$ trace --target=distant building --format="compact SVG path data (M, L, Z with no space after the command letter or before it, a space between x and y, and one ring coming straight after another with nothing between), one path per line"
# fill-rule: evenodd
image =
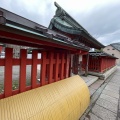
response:
M111 44L107 46L103 49L103 51L116 57L119 58L119 59L116 60L116 64L119 65L120 65L120 48L120 43L115 43Z

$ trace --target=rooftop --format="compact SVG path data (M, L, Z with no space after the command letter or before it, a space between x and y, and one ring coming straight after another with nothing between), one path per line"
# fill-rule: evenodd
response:
M68 47L78 50L80 49L81 50L89 51L90 48L88 47L84 47L84 45L82 44L77 44L71 41L71 37L70 39L69 37L59 33L53 30L51 30L46 27L34 22L27 19L21 16L15 14L2 8L0 8L0 30L15 33L13 34L18 34L22 35L21 34L25 36L29 36L33 38L37 38L37 40L41 41L45 41L51 43L55 43L56 45L56 47L58 47L57 45L59 44L63 46L65 46L65 50L67 46ZM46 45L49 46L49 44ZM7 42L9 42L8 40ZM26 42L25 40L24 42Z
M54 29L52 28L55 27L61 31L64 32L74 35L77 35L85 37L87 40L87 41L89 44L92 43L91 45L91 49L93 46L93 48L97 48L99 49L104 47L105 46L98 41L92 36L89 34L87 30L86 30L73 18L59 5L55 2L55 6L57 7L56 13L52 20L51 21L49 27L50 29Z
M115 43L109 44L117 50L120 51L120 42L116 43Z
M92 56L106 56L112 58L118 59L118 58L111 55L107 53L103 52L89 52L89 55Z

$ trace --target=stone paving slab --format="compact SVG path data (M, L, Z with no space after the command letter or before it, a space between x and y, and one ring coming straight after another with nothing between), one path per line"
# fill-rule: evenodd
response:
M90 87L89 86L90 96L92 96L96 90Z
M120 76L119 75L115 75L110 81L118 84L119 86L120 84Z
M99 80L94 83L96 84L92 84L90 87L94 89L98 89L104 81L105 80Z
M98 77L90 75L86 76L88 77L83 76L79 76L86 82L87 86L93 85L92 84L99 79L98 78Z
M119 94L109 90L104 89L102 93L106 95L108 95L115 98L119 99Z
M95 97L97 101L93 103L94 102L91 102L91 106L89 107L91 107L89 111L90 112L86 114L86 119L84 120L120 120L120 105L119 107L120 101L120 95L119 91L120 87L120 67L118 67L116 72L112 74L109 78L105 80L104 84L102 84L102 86L96 90L92 97L91 96L91 101L94 100ZM91 87L92 85L88 88L93 91L94 90L98 87L97 86L96 84L94 88L94 84L93 87ZM97 91L102 88L103 85L104 87L99 95L96 94L98 94ZM97 99L96 97L97 95ZM119 119L116 119L117 118Z
M90 120L103 120L92 113L89 113L90 117Z
M109 110L110 111L115 113L116 115L117 113L117 111L118 105L111 102L105 100L101 98L99 98L96 103L96 104Z
M117 116L117 120L120 120L120 91L119 89L119 94L118 107L118 111Z
M103 120L92 113L90 111L89 116L90 117L86 117L85 120Z
M120 77L120 73L119 72L115 72L115 75L119 75Z
M118 105L118 99L112 97L104 94L103 93L100 95L100 99L101 98L105 100L113 103L117 105Z
M108 85L112 85L118 87L119 89L120 85L118 84L113 82L109 82Z
M93 83L93 84L89 86L90 96L92 96L97 89L102 85L104 81L102 80L97 80L97 81Z
M114 93L115 93L119 94L119 91L117 90L112 89L108 87L106 87L105 90L108 90Z
M119 92L119 87L117 87L113 85L107 85L105 89L108 89L115 90Z
M93 113L97 116L103 120L116 120L116 116L118 116L114 113L98 105L95 105L92 109L92 113Z
M120 79L116 80L116 79L112 80L111 81L111 82L116 83L119 85L120 85Z

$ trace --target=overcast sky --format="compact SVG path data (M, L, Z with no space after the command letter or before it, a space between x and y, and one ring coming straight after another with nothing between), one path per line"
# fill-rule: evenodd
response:
M65 10L91 34L94 37L99 41L105 45L107 45L111 43L120 42L120 0L56 0L57 3ZM56 8L54 5L54 0L0 0L0 7L1 7L15 13L20 15L31 20L47 27L48 27L49 24L52 17L54 16Z

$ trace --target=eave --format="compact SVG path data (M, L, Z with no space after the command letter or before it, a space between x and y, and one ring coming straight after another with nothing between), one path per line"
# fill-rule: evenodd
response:
M76 51L78 50L89 51L89 49L91 48L80 45L77 45L73 43L69 42L68 38L65 36L47 28L43 26L33 22L27 19L10 12L1 8L0 7L0 11L3 13L0 17L5 19L5 23L1 23L0 26L0 37L5 39L2 40L1 38L0 42L4 42L3 40L7 39L14 41L21 41L25 43L33 44L38 46L39 45L44 45L52 47L64 49L69 50ZM57 37L57 35L61 36L62 37ZM8 43L11 41L7 41ZM63 39L64 38L66 39Z

